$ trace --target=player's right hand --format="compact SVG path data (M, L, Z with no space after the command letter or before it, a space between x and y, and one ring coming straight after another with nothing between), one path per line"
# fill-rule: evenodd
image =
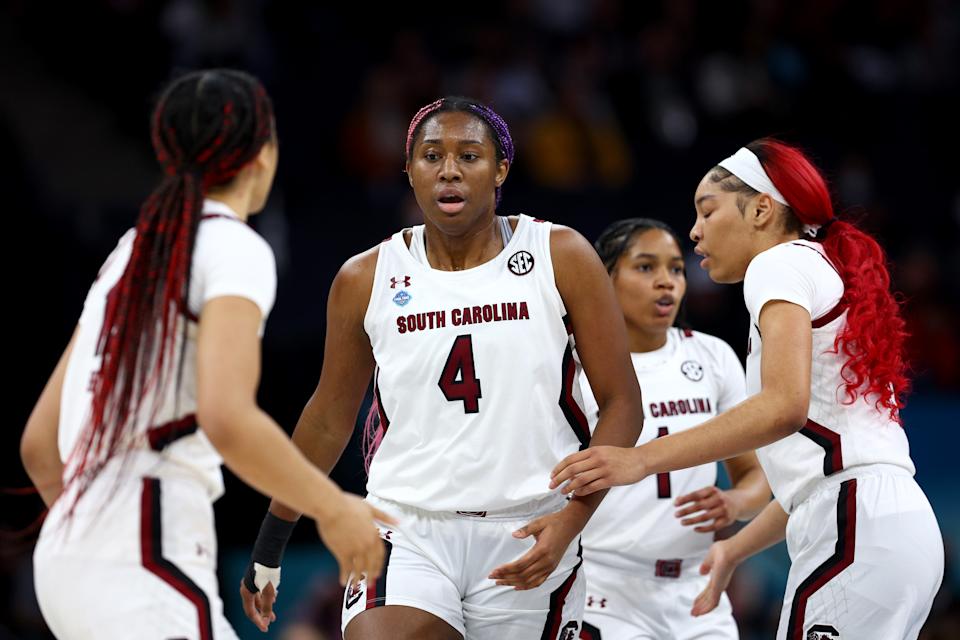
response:
M551 475L550 490L562 485L562 493L583 496L611 487L632 484L640 481L647 475L642 461L644 450L640 447L594 446L570 455L563 459L553 470Z
M740 564L732 556L729 550L727 541L718 541L712 545L700 568L701 575L710 574L708 585L695 599L691 614L696 617L708 613L717 607L723 593L729 584L736 568Z
M268 582L265 586L255 593L249 590L243 580L241 580L240 591L244 612L247 616L262 632L266 632L272 622L276 620L276 616L272 609L276 599L277 593L272 582Z
M341 586L346 586L351 574L358 580L364 576L369 580L376 579L381 573L385 551L375 521L388 525L397 525L395 519L356 496L344 493L342 497L342 503L330 511L329 515L316 523L321 539L337 560L339 567L339 579Z

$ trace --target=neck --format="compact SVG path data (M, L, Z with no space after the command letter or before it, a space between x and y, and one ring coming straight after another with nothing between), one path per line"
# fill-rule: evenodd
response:
M628 345L631 353L644 353L654 351L664 346L667 341L667 333L670 329L664 330L660 329L652 330L647 330L627 324L628 340Z
M246 222L251 214L252 202L252 191L248 188L244 188L244 184L235 185L230 188L217 189L215 188L210 190L207 195L208 198L224 203L228 206L238 215L240 219Z
M753 257L773 247L783 243L802 239L801 235L795 232L771 232L769 233L757 233L755 237Z
M497 216L493 215L486 219L481 218L474 227L469 229L464 234L454 236L444 232L429 220L425 218L425 245L428 262L433 268L446 271L459 271L475 267L488 261L502 250L503 244L497 221Z

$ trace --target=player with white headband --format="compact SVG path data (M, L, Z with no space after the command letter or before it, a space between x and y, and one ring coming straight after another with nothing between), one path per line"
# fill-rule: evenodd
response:
M696 616L713 610L739 562L785 538L792 561L777 638L917 639L943 576L943 543L935 515L916 481L899 412L909 385L903 354L905 327L890 286L883 251L874 239L850 223L835 218L829 192L819 171L800 150L775 140L761 138L709 170L695 191L696 222L690 234L712 281L742 284L751 320L747 364L747 400L694 428L632 448L598 447L568 456L554 471L553 484L581 496L615 485L632 484L647 476L703 464L755 449L777 499L735 537L714 544L700 571L711 574L709 584L691 610Z

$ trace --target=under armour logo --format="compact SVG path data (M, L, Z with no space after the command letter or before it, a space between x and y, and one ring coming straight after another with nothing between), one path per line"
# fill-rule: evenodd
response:
M602 598L597 600L592 596L588 596L586 605L589 607L593 607L595 604L601 608L605 608L607 600L606 598Z
M390 288L393 289L397 287L397 285L402 285L403 287L407 287L411 285L411 277L406 275L399 278L395 277L391 277L390 280L391 283Z

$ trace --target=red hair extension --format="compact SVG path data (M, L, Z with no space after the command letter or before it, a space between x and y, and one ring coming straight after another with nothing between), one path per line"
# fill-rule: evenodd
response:
M842 371L844 390L849 404L859 397L875 396L874 406L899 421L898 410L902 407L910 386L904 348L907 333L898 301L890 290L890 279L885 253L875 239L851 223L835 219L829 191L821 173L799 149L773 139L761 139L746 146L756 154L773 183L786 199L795 215L804 224L830 224L821 242L827 255L838 271L843 282L846 323L835 340L834 349L846 358Z

